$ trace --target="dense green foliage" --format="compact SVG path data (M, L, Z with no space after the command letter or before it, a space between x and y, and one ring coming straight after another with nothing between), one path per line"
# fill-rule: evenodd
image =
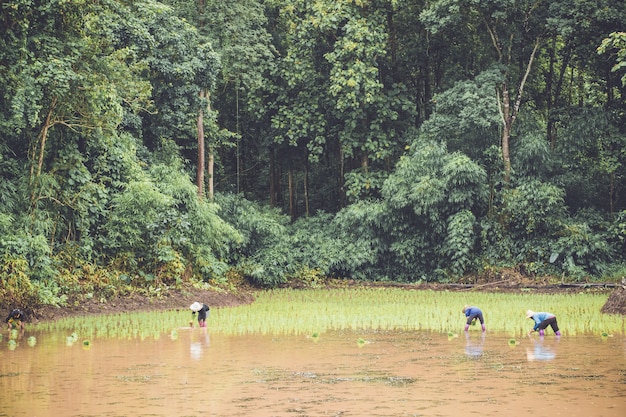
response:
M59 304L85 293L107 296L139 289L150 291L185 281L226 285L244 277L267 287L298 279L311 285L328 276L368 280L447 281L494 268L515 268L530 276L548 274L576 280L619 278L626 270L626 86L624 82L626 9L624 2L571 0L545 2L448 0L426 2L405 0L234 0L227 3L211 0L124 1L120 0L10 0L0 6L0 300L23 305L34 302Z

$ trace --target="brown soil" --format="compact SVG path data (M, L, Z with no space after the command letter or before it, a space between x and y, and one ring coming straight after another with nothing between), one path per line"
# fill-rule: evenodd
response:
M185 286L177 289L170 289L164 294L160 296L148 296L137 293L109 300L100 300L95 298L71 303L67 306L62 307L46 306L30 309L29 313L31 321L48 320L53 320L65 317L101 314L110 314L126 312L188 309L193 302L197 301L208 305L212 308L227 307L250 303L255 300L250 289L240 289L236 294L223 291L215 291L198 289L190 286Z

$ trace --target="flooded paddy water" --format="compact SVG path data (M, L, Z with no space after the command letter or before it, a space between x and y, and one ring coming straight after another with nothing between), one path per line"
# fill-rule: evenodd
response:
M18 417L183 416L453 416L466 415L495 416L582 416L624 417L626 412L626 338L623 334L604 337L592 335L512 337L503 333L488 331L484 334L474 329L456 334L418 330L333 330L314 335L227 334L216 332L207 328L184 328L147 337L75 339L60 331L29 328L10 346L6 329L0 347L0 416Z

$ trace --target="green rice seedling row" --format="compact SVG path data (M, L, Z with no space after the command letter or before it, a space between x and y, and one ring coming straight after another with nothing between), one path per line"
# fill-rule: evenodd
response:
M601 335L624 334L624 318L618 315L601 314L600 310L608 298L607 294L581 292L574 294L538 294L526 293L516 294L461 292L447 292L382 288L357 288L359 289L305 290L279 289L256 292L256 302L232 308L212 308L208 320L208 331L230 335L267 334L322 335L325 331L346 329L361 330L431 331L448 334L460 331L465 323L465 317L461 311L464 305L475 305L483 310L488 332L503 332L511 337L523 335L532 328L533 322L525 317L526 310L547 311L555 314L564 335L596 334ZM166 335L172 338L178 328L185 327L194 319L185 305L178 310L78 317L38 324L42 330L60 330L79 335L80 339L109 338L137 339L156 338ZM480 326L471 326L470 331L480 331Z

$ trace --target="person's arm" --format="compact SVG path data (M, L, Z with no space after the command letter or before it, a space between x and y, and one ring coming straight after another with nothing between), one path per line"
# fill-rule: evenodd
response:
M539 322L534 318L536 317L531 317L535 323L533 328L528 332L529 337L530 335L530 334L536 331L538 326L540 322Z
M534 322L535 320L535 325L533 329L536 332L541 323L549 317L549 314L545 313L541 312L543 313L538 313L534 316L533 317Z

